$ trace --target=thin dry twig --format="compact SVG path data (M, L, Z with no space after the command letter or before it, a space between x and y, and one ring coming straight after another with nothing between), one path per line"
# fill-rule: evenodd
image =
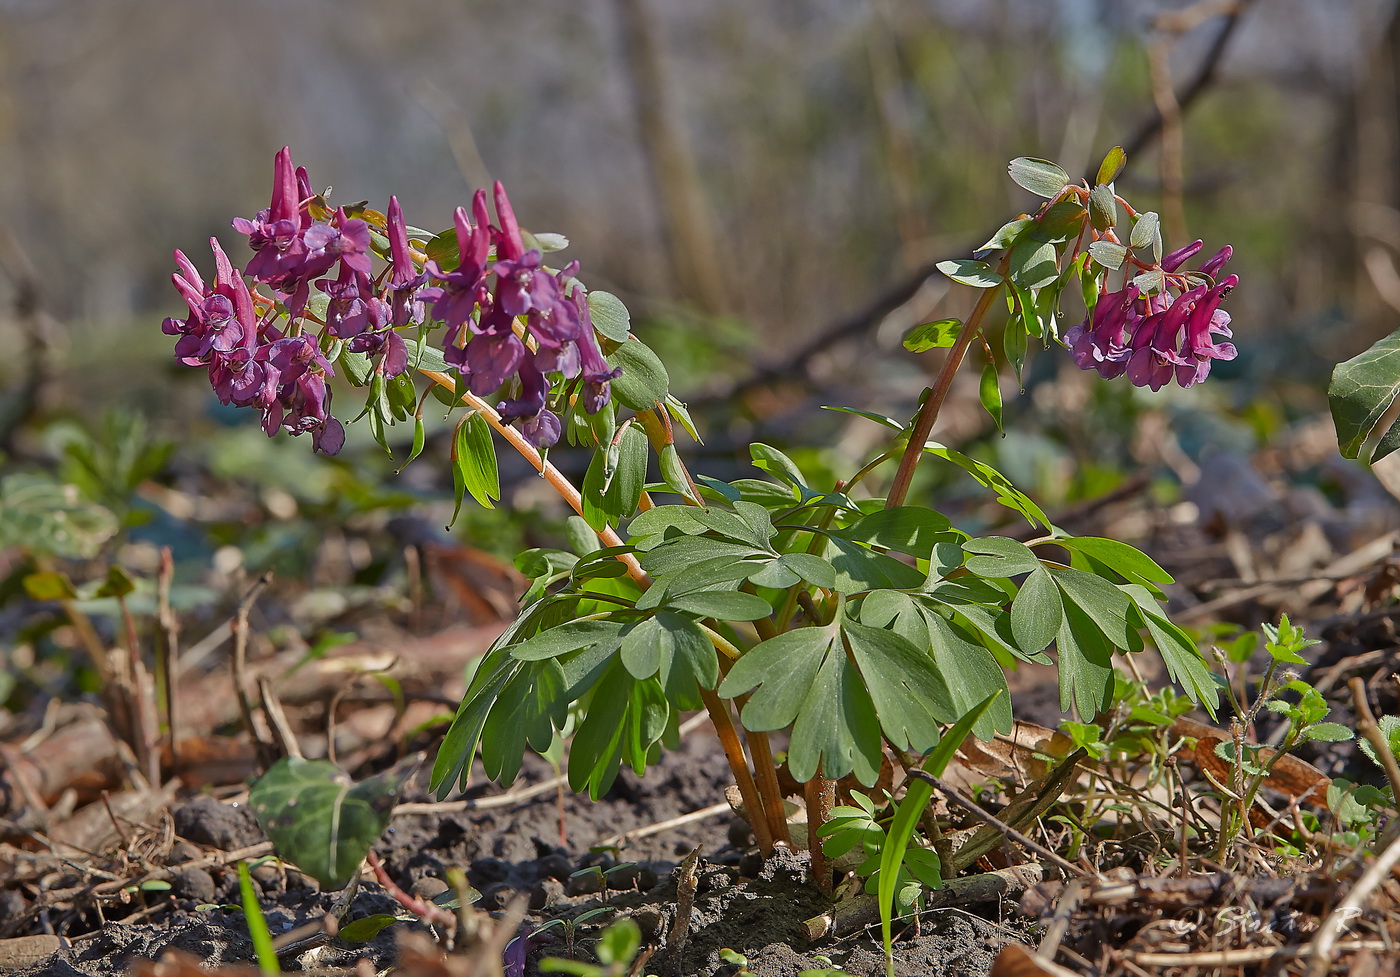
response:
M265 770L276 761L271 745L261 736L255 723L246 685L246 658L249 630L249 615L253 605L272 580L272 573L269 569L254 583L240 603L231 625L234 647L232 668L234 687L244 723Z
M614 834L597 843L595 847L605 848L623 845L628 842L662 833L669 830L726 813L731 813L732 809L728 802L722 802L704 808L635 829Z
M1307 973L1307 977L1324 977L1327 973L1340 936L1345 932L1349 922L1360 914L1372 892L1385 880L1400 861L1400 838L1396 838L1377 858L1351 889L1346 898L1337 905L1324 921L1311 946L1313 955Z

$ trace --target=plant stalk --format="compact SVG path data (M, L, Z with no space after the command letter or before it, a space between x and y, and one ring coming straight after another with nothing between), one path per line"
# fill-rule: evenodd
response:
M813 877L820 891L829 898L833 893L833 881L830 866L822 847L819 831L829 818L835 799L835 781L825 778L819 768L817 774L803 786L808 820L808 841Z
M564 474L543 458L535 447L529 443L519 431L504 422L494 408L468 391L457 391L457 385L451 377L441 372L419 369L421 374L446 389L457 392L461 401L479 412L496 433L505 440L540 473L577 514L583 516L583 505L580 493ZM650 584L651 580L631 553L622 553L615 557L627 567L628 575L645 590ZM595 533L605 547L625 546L624 542L614 529L606 526Z
M923 450L967 350L979 333L982 321L1002 286L996 286L984 290L951 348L916 417L886 502L886 509L903 505ZM1005 275L1009 266L1009 256L1002 261L999 273Z
M726 704L712 691L701 687L700 691L702 699L723 747L742 798L760 850L765 857L772 853L774 841L765 816L765 808Z

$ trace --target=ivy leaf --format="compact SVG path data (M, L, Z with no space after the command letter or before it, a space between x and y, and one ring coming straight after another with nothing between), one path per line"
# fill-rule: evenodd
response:
M376 776L357 784L330 761L284 757L256 782L249 794L249 806L279 854L329 890L344 888L387 825L400 789L425 758L420 753Z
M1327 391L1341 452L1346 458L1357 458L1362 445L1400 393L1400 330L1397 330L1362 353L1337 365ZM1383 456L1379 448L1370 460L1373 464ZM1388 442L1395 432L1397 422L1383 440ZM1391 446L1386 444L1388 454Z
M913 327L904 337L903 344L908 351L915 353L922 353L933 349L950 347L954 345L963 324L959 318L946 318Z
M1037 195L1048 199L1057 196L1070 181L1067 173L1055 163L1042 159L1030 157L1018 157L1010 162L1008 169L1009 176L1019 186Z

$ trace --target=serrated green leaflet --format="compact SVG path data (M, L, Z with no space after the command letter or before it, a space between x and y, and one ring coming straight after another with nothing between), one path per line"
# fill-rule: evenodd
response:
M962 327L962 320L955 318L946 318L916 326L907 333L903 340L904 347L911 352L919 353L938 348L945 348L953 346Z
M249 806L280 856L292 862L328 890L338 889L347 884L376 840L387 826L401 786L423 760L421 753L382 774L356 784L330 761L312 761L297 757L283 758L256 782L249 794Z
M1360 354L1337 365L1333 372L1327 392L1341 452L1346 458L1357 458L1363 444L1400 393L1400 330L1397 330ZM1393 425L1385 440L1390 440L1396 429ZM1373 463L1382 456L1378 450Z

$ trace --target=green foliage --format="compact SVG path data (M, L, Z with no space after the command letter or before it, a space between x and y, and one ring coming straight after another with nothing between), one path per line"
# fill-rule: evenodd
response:
M21 547L30 551L77 559L93 558L118 531L118 520L111 510L83 496L76 485L62 482L41 474L17 473L0 478L0 548Z
M246 860L237 864L242 910L254 948L260 971L266 977L276 977L282 973L269 929L257 897Z
M1376 430L1379 423L1400 393L1400 329L1358 355L1337 365L1327 392L1341 452L1346 458L1357 458L1363 444ZM1400 420L1386 430L1372 452L1369 463L1373 464L1400 447Z
M623 977L628 974L641 946L641 935L637 924L628 917L623 917L603 930L593 948L599 964L592 964L567 958L549 957L540 962L540 971L546 973L561 973L584 977Z
M420 755L368 780L356 783L329 761L311 761L296 757L283 758L255 783L248 798L252 811L278 853L328 889L342 889L355 874L368 851L387 826L401 786L423 760Z

